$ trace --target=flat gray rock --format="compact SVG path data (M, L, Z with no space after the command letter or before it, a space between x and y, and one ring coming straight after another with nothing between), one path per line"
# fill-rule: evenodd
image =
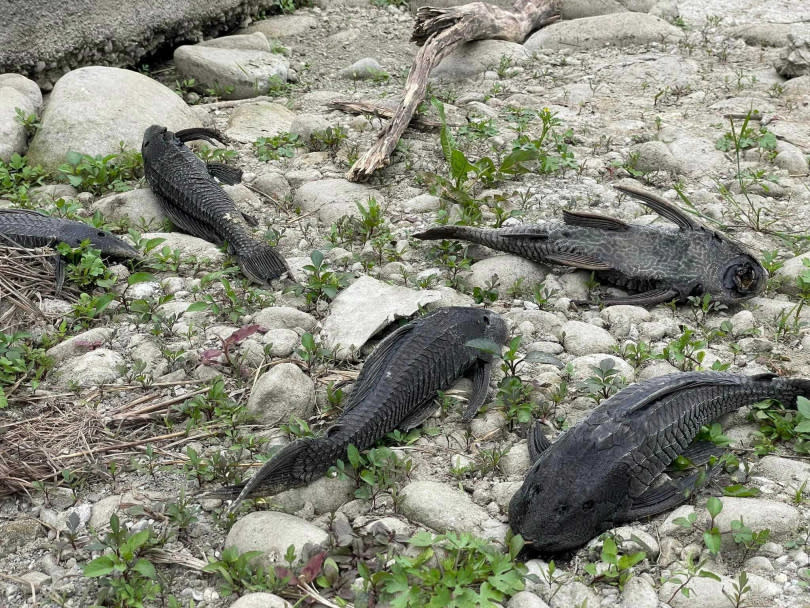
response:
M529 59L530 54L522 45L512 42L500 40L481 40L462 44L442 60L440 64L431 71L430 77L445 80L457 80L471 77L488 70L494 70L498 68L502 57L506 56L511 60L511 64L517 64Z
M388 74L375 58L366 57L358 60L351 65L341 70L338 75L344 78L358 80L381 78L388 77Z
M303 487L290 489L275 495L272 498L273 503L279 505L283 511L293 513L301 510L308 504L312 506L315 514L331 513L336 511L344 504L353 499L356 486L353 480L349 478L341 479L337 477L321 477Z
M256 381L247 403L247 411L251 418L268 425L275 425L288 422L292 416L304 419L308 418L312 413L315 405L315 389L312 379L308 376L296 365L292 363L282 363L272 367Z
M225 135L242 143L252 143L260 137L272 137L284 132L289 132L295 114L282 105L276 103L264 101L260 101L238 107L232 113L225 131Z
M301 208L302 212L316 214L319 220L328 226L344 215L359 216L357 202L367 206L369 198L373 197L381 207L385 208L385 198L380 192L364 184L350 182L344 179L331 178L307 182L299 187L294 196L294 204Z
M77 357L95 349L107 342L113 334L113 329L102 327L96 327L83 332L64 341L52 347L46 351L47 356L51 358L56 365L70 358Z
M225 541L225 548L234 547L241 553L249 551L261 551L268 562L281 563L288 548L292 544L299 560L306 544L326 546L330 537L328 533L303 519L284 513L272 511L252 512L236 522L231 529Z
M32 81L19 74L0 74L0 161L8 161L14 153L25 155L28 145L25 127L17 121L17 109L22 110L25 115L34 114L38 115L42 106L42 96L38 86Z
M28 154L29 162L54 171L63 163L68 152L72 150L91 155L105 155L120 152L120 141L129 149L140 150L145 129L153 124L160 124L173 131L203 125L198 117L176 93L151 78L130 70L93 66L72 71L61 78L53 89L41 119L42 126L31 141Z
M279 15L255 22L244 29L240 30L240 33L249 33L260 32L264 34L269 38L283 38L287 37L298 36L309 33L309 30L314 29L318 23L317 19L313 16L300 14L294 14L290 15Z
M290 608L291 604L282 598L274 594L263 592L256 592L243 595L237 599L234 603L230 604L229 608Z
M757 46L784 47L788 45L788 34L806 35L810 35L810 24L802 23L772 23L764 22L762 23L749 23L731 28L728 32L733 36L743 39L748 45Z
M506 530L506 525L492 519L484 509L474 503L469 495L440 482L428 481L413 481L401 490L401 512L412 521L429 527L441 533L449 531L473 533L484 537L501 539Z
M403 287L389 285L367 276L363 276L337 295L331 304L329 315L324 319L321 334L321 340L324 346L335 351L335 355L340 359L348 359L378 332L398 318L409 317L416 313L419 308L439 298L440 294L433 290L414 290Z
M261 310L254 315L253 322L267 329L293 329L300 328L306 331L312 331L315 327L316 323L316 319L311 315L295 308L283 306L271 306Z
M577 356L597 353L610 352L616 344L615 338L606 330L589 323L572 320L563 324L561 331L563 335L563 344L566 350L570 353Z
M517 283L530 292L536 284L543 281L548 271L548 267L515 255L497 255L477 262L470 267L470 274L467 280L471 287L485 288L487 284L497 278L499 292L504 293Z
M229 36L202 42L195 45L184 45L175 50L174 59L178 72L185 78L193 78L201 85L207 88L214 88L223 99L243 99L265 94L268 90L271 82L287 82L288 60L283 55L271 52L271 47L265 35L259 31L255 33Z
M667 582L658 589L658 599L662 602L667 602L672 597L668 604L672 608L688 608L696 606L703 608L726 608L730 604L724 592L734 597L734 584L737 580L737 576L731 577L720 575L719 580L695 577L689 581L690 594L688 598L678 592L679 584L674 582ZM779 585L754 574L748 574L750 590L745 596L746 600L754 605L771 605L769 599L779 595L781 589Z
M557 22L536 32L523 44L528 51L555 50L574 48L579 49L597 49L607 45L619 47L677 40L683 37L683 32L662 19L651 15L640 13L625 12Z
M787 37L787 45L780 55L775 65L777 72L782 76L788 78L792 78L806 75L810 75L810 32L806 32L801 34L790 33Z
M159 201L149 187L112 194L95 200L90 208L94 211L98 211L109 221L116 221L127 220L131 226L152 229L159 229L166 218Z
M164 242L157 247L158 251L167 246L171 250L178 250L183 258L193 257L200 261L205 260L212 263L222 263L225 259L225 255L216 244L194 236L178 232L154 232L150 233L142 233L142 239L163 238Z
M74 385L85 387L114 383L121 378L121 367L125 365L124 357L116 351L106 348L96 348L77 357L70 358L51 372L51 376L62 386Z

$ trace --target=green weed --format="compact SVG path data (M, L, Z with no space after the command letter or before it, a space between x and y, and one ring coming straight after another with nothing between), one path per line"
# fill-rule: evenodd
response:
M121 141L119 153L92 156L74 151L68 152L65 163L61 165L58 169L67 182L81 191L86 191L98 195L108 191L123 191L131 189L130 185L126 183L140 178L143 174L143 160L140 152L133 150L127 150Z

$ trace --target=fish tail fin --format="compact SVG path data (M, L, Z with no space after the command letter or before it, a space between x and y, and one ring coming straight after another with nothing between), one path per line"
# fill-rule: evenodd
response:
M444 239L467 238L469 237L463 227L452 225L441 225L430 228L423 232L414 234L413 237L423 240L437 240Z
M245 275L255 282L262 284L267 284L272 280L278 278L286 272L290 279L294 280L287 263L274 247L262 243L254 247L246 254L237 254L239 265Z
M323 441L319 439L304 439L296 441L285 447L262 466L247 483L222 488L213 494L224 498L236 495L235 499L227 511L234 512L243 500L257 494L274 494L287 489L305 484L326 472L331 464L324 459Z

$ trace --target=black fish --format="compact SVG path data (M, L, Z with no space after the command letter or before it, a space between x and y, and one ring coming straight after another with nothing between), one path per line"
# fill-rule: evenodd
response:
M0 209L0 244L15 247L31 248L40 247L54 247L61 242L76 248L84 241L88 241L105 256L124 259L137 258L140 254L135 248L106 230L99 229L82 222L53 217L34 210L16 209ZM57 292L61 287L64 277L64 266L60 256L56 256Z
M174 133L159 125L152 125L145 131L142 147L145 175L153 191L161 201L164 212L177 227L190 234L217 244L227 242L230 252L235 255L242 271L252 280L263 285L287 272L291 276L286 262L273 247L252 237L247 223L255 225L257 221L238 212L234 202L213 178L216 177L229 184L237 183L241 178L241 171L219 163L204 163L183 143L195 139L222 140L222 136L210 129L187 129Z
M703 225L662 198L642 190L626 186L615 186L619 190L636 198L660 215L676 224L679 229L674 231L651 226L632 225L610 217L590 213L563 211L564 222L490 229L450 225L435 227L414 236L421 239L431 240L452 238L466 240L539 262L552 263L597 271L597 275L601 280L639 293L625 297L605 300L605 305L628 304L648 306L674 299L684 301L690 297L709 293L716 302L732 304L755 296L765 288L767 273L760 263L740 244L726 236Z
M364 364L343 413L322 438L298 440L287 446L269 461L245 484L224 489L216 494L239 495L229 509L234 510L244 498L257 494L273 494L292 487L304 485L321 476L339 459L346 458L346 450L351 443L361 450L371 447L387 433L397 429L407 431L419 425L436 410L436 392L449 388L462 375L473 371L473 393L465 410L464 420L471 419L487 397L493 355L465 344L474 339L488 339L500 346L506 342L507 334L505 322L496 314L484 309L457 307L442 308L400 327L380 343Z
M509 508L510 525L539 553L552 554L577 548L604 531L618 524L652 516L675 507L687 499L703 471L689 475L678 482L668 481L660 485L653 484L678 455L686 455L695 462L707 454L707 446L693 442L701 426L737 408L770 398L778 400L788 407L794 406L797 396L810 396L810 380L781 378L768 374L746 376L715 372L689 372L658 377L630 386L605 401L586 419L563 434L551 445L536 425L529 443L535 460L522 486L512 498Z

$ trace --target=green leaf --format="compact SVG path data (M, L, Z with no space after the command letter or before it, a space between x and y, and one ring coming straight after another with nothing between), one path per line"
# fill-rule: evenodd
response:
M209 303L200 301L192 303L188 308L184 311L189 313L193 312L200 312L207 311L209 307Z
M710 571L706 570L700 570L698 574L698 578L708 578L719 582L722 580L720 576Z
M810 433L810 419L804 420L795 426L794 430L798 433Z
M149 540L150 530L146 529L148 530L143 530L131 536L128 542L129 546L132 548L133 552L141 547Z
M319 268L323 262L324 256L322 252L318 250L314 250L311 254L310 258L316 268Z
M146 272L139 272L131 275L127 278L128 285L133 285L146 282L152 281L156 280L153 274Z
M105 576L113 572L115 564L112 558L107 555L103 555L84 565L83 572L86 577L96 577Z
M79 164L82 160L83 156L82 154L76 151L70 150L66 155L66 162L69 164L74 166Z
M721 545L721 536L719 530L715 527L710 530L703 533L705 547L715 556L719 553Z
M131 568L143 576L150 579L157 579L156 571L154 565L149 561L143 558L139 558Z
M347 449L347 456L352 467L356 469L360 467L360 456L359 451L355 445L350 444Z
M810 420L810 400L800 395L797 399L797 409L801 414L803 418Z
M707 501L706 507L711 517L714 518L722 511L723 506L721 501L716 497L710 497Z
M759 496L762 492L757 488L750 488L740 484L735 484L724 487L723 491L725 496L740 497L752 497Z
M452 177L459 182L465 181L468 173L474 169L473 165L468 160L462 151L454 148L451 153L450 163L451 173Z
M501 346L492 340L484 338L477 338L465 342L465 346L473 348L488 353L499 356L501 352Z

